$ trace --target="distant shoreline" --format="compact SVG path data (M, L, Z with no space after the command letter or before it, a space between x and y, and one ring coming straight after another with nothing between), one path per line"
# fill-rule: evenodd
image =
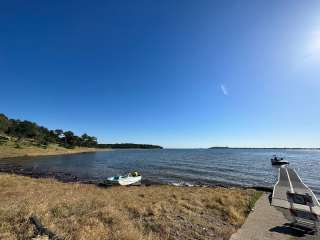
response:
M163 147L158 145L149 144L145 144L127 143L116 143L114 144L97 144L96 148L102 148L102 149L106 148L115 149L163 149Z
M264 147L266 148L262 147L211 147L206 149L262 149L266 150L264 149L277 150L320 150L320 148L308 148L310 147L298 148L282 147Z

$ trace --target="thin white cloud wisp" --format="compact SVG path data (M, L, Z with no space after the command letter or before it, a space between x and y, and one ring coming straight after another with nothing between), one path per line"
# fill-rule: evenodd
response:
M229 93L225 85L223 84L220 85L220 86L222 93L226 96L230 95L229 94Z

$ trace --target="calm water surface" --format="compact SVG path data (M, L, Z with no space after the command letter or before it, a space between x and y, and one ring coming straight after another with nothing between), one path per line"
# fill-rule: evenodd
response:
M40 172L60 172L69 173L76 176L82 180L95 180L118 174L123 174L129 171L136 170L140 171L146 179L168 183L192 183L215 184L219 183L240 185L245 186L271 186L275 183L277 176L278 168L271 166L270 157L274 154L279 154L285 156L290 162L290 166L296 169L304 182L308 185L319 195L320 191L320 150L279 150L247 149L165 149L163 150L119 150L73 155L42 157L37 157L33 159L24 160L22 159L0 160L0 165L11 164L33 169Z

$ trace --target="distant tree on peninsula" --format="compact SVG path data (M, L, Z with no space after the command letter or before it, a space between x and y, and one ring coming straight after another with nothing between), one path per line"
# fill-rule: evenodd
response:
M33 138L40 137L41 135L41 131L40 127L36 125L36 124L29 121L25 121L15 120L11 119L10 122L11 122L9 127L7 131L8 134L19 138Z
M56 139L58 140L62 137L63 133L63 130L59 129L55 129L57 130L53 130L53 133Z
M65 147L72 148L76 146L91 147L96 147L98 143L97 138L93 136L89 136L88 134L84 134L80 136L75 135L72 131L64 131L60 129L50 130L33 122L24 120L23 121L16 119L10 119L6 116L4 114L0 114L0 134L5 134L17 138L18 140L27 138L31 139L39 144L44 145L51 143L55 143Z
M90 136L85 133L85 135L84 133L81 137L81 146L91 147L96 146L97 146L97 139L96 137Z
M77 140L76 142L76 138L73 132L71 131L67 131L63 133L64 136L62 138L63 141L65 146L67 147L71 147L76 146Z
M9 127L10 121L9 123L9 119L3 114L0 114L0 135L2 132L2 134L6 133Z
M125 143L117 143L115 144L98 144L97 147L100 148L105 148L122 149L160 149L164 148L158 145L144 144Z
M86 147L109 148L119 148L123 149L128 148L153 149L157 148L160 149L163 147L157 145L143 144L124 143L110 144L98 144L97 138L89 135L85 133L80 136L77 135L71 131L64 131L61 129L50 130L33 122L24 120L14 119L10 119L5 115L0 113L0 135L8 135L3 137L5 138L8 136L16 138L19 142L22 139L28 139L30 140L38 145L45 146L51 143L58 144L67 148L74 148L75 146Z

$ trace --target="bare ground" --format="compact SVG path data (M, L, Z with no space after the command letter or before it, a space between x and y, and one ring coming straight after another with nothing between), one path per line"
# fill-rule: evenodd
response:
M101 149L82 147L76 147L72 149L68 149L57 145L58 144L49 144L49 145L45 147L35 146L31 144L28 142L19 142L19 143L11 141L8 141L8 142L0 144L0 159L3 158L19 157L34 156L58 155L67 154L85 153L90 152L103 151L107 151L110 149Z

